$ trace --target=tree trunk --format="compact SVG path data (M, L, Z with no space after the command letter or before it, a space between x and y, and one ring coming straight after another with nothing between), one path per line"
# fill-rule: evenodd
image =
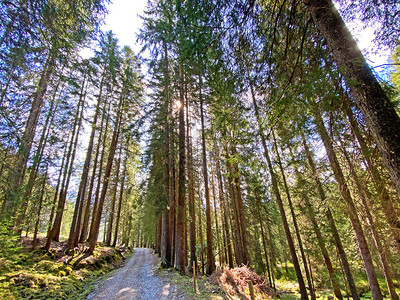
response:
M362 112L368 126L372 133L395 185L398 195L400 194L400 119L395 110L393 105L378 82L358 47L356 42L347 28L332 0L303 0L311 14L313 19L322 35L326 39L327 43L340 70L343 74L350 89L354 99L358 107ZM380 297L379 293L375 296Z
M223 222L222 222L226 240L226 244L225 248L227 248L227 259L230 268L233 268L233 263L232 248L230 236L229 231L228 220L226 210L226 203L225 201L223 184L221 170L219 155L218 151L217 153L217 162L216 160L217 175L219 190L220 204L222 208L221 213L223 216Z
M161 219L160 215L157 219L156 224L156 229L155 244L154 248L156 253L158 254L158 257L161 257L161 223Z
M336 180L338 182L341 195L347 206L350 220L354 231L355 232L359 248L367 275L373 298L378 300L383 299L374 268L371 255L358 215L355 205L349 190L344 176L335 153L332 142L325 127L319 108L314 109L316 126L322 139Z
M71 249L78 245L77 244L80 232L81 220L82 213L83 209L84 200L84 196L86 189L87 182L92 154L93 150L96 127L98 116L100 109L101 97L104 79L104 74L100 83L99 92L96 108L91 127L92 127L88 146L85 160L79 186L74 213L71 225L67 247ZM90 202L89 197L87 202Z
M61 80L59 80L52 98L50 106L41 135L38 146L37 145L36 153L33 160L33 164L29 176L28 182L26 186L25 191L23 198L23 202L21 206L21 210L20 214L16 220L16 224L18 228L17 230L21 235L22 229L22 225L25 219L26 213L28 207L29 201L37 175L40 163L41 163L45 146L47 142L50 132L50 125L52 123L58 104L55 99L58 88ZM54 108L55 102L56 104Z
M116 245L118 234L120 220L121 214L121 210L122 206L123 196L125 184L125 179L127 168L127 161L128 155L126 152L123 165L124 165L122 176L122 180L120 188L119 201L118 206L116 219L115 226L114 238L113 240L112 247L115 247Z
M216 231L217 245L217 251L219 259L219 266L221 270L222 262L222 257L221 244L219 230L218 218L216 201L216 195L214 181L214 177L212 176L211 182L213 194L213 195L214 215Z
M330 257L327 250L326 245L316 219L316 214L305 190L301 195L304 202L307 213L307 217L311 222L313 230L316 236L317 242L324 260L332 285L335 297L338 299L343 299L340 289ZM295 170L297 178L301 180L300 172L296 168Z
M65 204L71 176L72 175L73 165L77 148L78 139L80 130L82 124L84 105L84 99L83 95L81 95L77 108L75 115L75 119L66 161L65 169L63 177L63 181L61 185L61 190L59 196L59 200L53 227L48 236L45 247L46 251L50 250L52 240L58 241L60 233L61 225Z
M4 210L6 214L1 216L5 219L12 215L15 210L18 206L19 200L15 203L15 199L19 199L19 190L22 185L26 166L35 134L37 124L43 103L45 95L51 75L54 69L54 57L53 52L49 49L49 54L42 73L36 90L33 95L33 99L30 111L16 156L13 173L12 171L10 174L9 188L6 194L5 206Z
M241 266L244 262L244 258L242 246L240 229L237 204L235 189L233 185L234 180L232 177L233 171L231 165L228 160L229 157L227 149L225 149L226 155L226 167L229 190L229 193L231 197L232 204L233 220L232 222L234 226L232 232L234 243L235 260L237 266Z
M102 183L102 174L103 170L104 158L106 150L106 146L108 133L108 129L110 120L110 116L108 115L107 115L106 120L105 130L102 145L102 151L100 157L100 164L98 173L97 182L95 193L95 197L92 210L92 217L90 225L90 229L89 232L91 232L96 229L94 229L95 215L96 217L99 200ZM109 102L108 105L108 110L110 110L111 102ZM102 113L106 114L106 110Z
M199 198L198 205L199 223L199 227L200 247L200 251L201 267L202 273L205 274L204 269L205 264L204 261L204 249L203 236L202 217L202 211L201 202L202 197L200 189L200 183L199 172L198 175L198 194Z
M211 209L209 189L208 182L207 157L206 153L205 132L205 125L203 104L202 85L202 76L200 73L199 78L199 90L200 104L201 126L201 131L202 135L201 139L202 143L202 165L204 181L205 192L206 206L206 224L207 246L207 274L211 275L215 269L215 258L213 252L213 244L211 224Z
M372 216L368 203L372 203L372 199L365 188L361 183L356 173L355 168L348 153L342 143L342 151L349 166L350 174L354 181L356 185L369 224L375 244L377 248L381 262L383 271L386 281L390 296L391 300L399 300L399 297L396 293L393 281L394 281L394 276L390 267L386 248L385 250L380 236L376 228L375 222Z
M98 162L100 150L100 147L103 143L103 148L101 153L99 170L98 174L99 179L101 176L102 168L103 168L104 148L106 138L108 131L108 125L109 119L107 116L106 124L104 132L104 138L102 139L103 132L104 120L106 116L106 111L107 101L105 101L104 104L102 116L101 120L100 125L99 135L97 140L96 152L94 160L93 165L92 173L89 186L87 201L84 214L84 217L80 234L79 242L82 243L86 241L89 228L90 210L92 199L93 190L95 181ZM97 204L98 203L94 203L93 210ZM100 179L97 180L99 186ZM95 198L98 199L98 196Z
M366 162L366 167L373 179L373 183L379 197L382 209L384 213L385 218L391 229L392 233L392 237L396 243L397 249L400 253L400 222L398 216L398 210L395 205L394 201L392 201L390 194L380 174L376 165L373 160L371 152L362 135L360 129L356 120L348 103L349 99L344 101L344 110L348 117L351 128L353 133L356 137Z
M237 164L235 163L232 167L235 174L234 179L235 190L237 209L237 213L239 222L240 230L240 240L242 252L242 263L248 265L250 265L250 259L247 247L247 241L245 224L244 215L244 209L243 205L242 194L239 180L240 174ZM236 154L236 150L234 146L232 146L232 154L234 155Z
M294 244L287 219L279 189L276 177L268 151L266 140L262 126L262 121L259 114L258 107L255 97L254 90L251 84L252 103L253 102L256 119L257 119L258 129L262 144L265 158L267 162L269 171L271 178L272 186L275 197L276 202L277 202L284 228L286 237L291 255L297 279L298 280L301 297L302 300L308 299L307 291L301 271L300 265L297 256Z
M185 229L186 225L186 209L185 186L186 186L185 173L186 158L185 151L185 125L184 110L185 106L184 99L183 82L182 65L180 68L181 77L180 82L180 91L179 124L179 156L178 179L178 194L177 209L176 252L176 267L181 273L185 273L185 269L187 264L186 241Z
M189 199L188 203L189 209L189 218L190 224L189 222L190 245L190 257L189 261L188 268L192 273L193 264L195 261L197 266L196 245L196 224L195 205L195 201L194 178L193 162L192 149L192 143L190 133L189 112L188 108L189 104L187 99L186 101L186 109L187 131L187 143L188 171Z
M109 181L115 153L119 137L120 132L120 128L122 120L121 113L122 115L122 105L124 101L124 94L122 91L121 94L117 110L117 115L116 119L110 147L108 155L106 167L100 196L97 208L95 213L93 216L94 221L90 231L88 242L89 242L89 253L93 253L96 245L98 236L105 197L107 192Z
M116 202L117 190L119 179L119 173L120 169L121 159L122 146L121 145L117 164L117 168L115 172L115 179L114 188L112 194L113 194L111 204L111 209L108 224L106 235L106 245L109 246L111 245L112 233L113 225L114 221L115 207Z
M272 280L273 274L270 267L269 260L267 252L265 235L263 225L261 214L261 201L257 192L258 191L254 191L256 199L256 205L258 221L260 226L264 255L266 263L267 272L268 276L269 284L274 287L274 291L276 292L276 290L275 283L273 286L274 281Z
M35 250L37 246L37 237L38 229L40 221L40 217L42 209L43 202L45 193L46 182L47 178L47 165L46 168L46 172L44 177L42 187L40 200L36 219L34 233L32 243L32 250Z
M48 226L46 238L48 238L50 234L52 227L55 211L56 206L57 202L57 199L59 195L61 180L61 178L63 174L64 167L66 167L64 164L66 160L68 153L66 145L64 145L64 151L60 169L59 172L58 178L52 205L51 208L51 212L50 214Z
M304 135L301 130L302 140L303 144L307 158L308 163L310 166L316 185L318 194L320 198L322 203L325 207L325 215L327 219L339 254L346 277L350 290L353 299L358 300L360 299L357 290L352 274L348 260L336 226L335 222L328 204L326 200L326 196L314 162L313 155L310 150L308 146Z
M170 83L169 74L169 65L167 44L163 40L164 58L164 78L165 82L164 87L164 92L165 96L164 103L165 123L164 127L165 141L165 148L166 152L165 159L165 177L164 181L165 191L167 202L163 210L162 215L162 242L161 246L162 254L162 265L167 268L172 266L172 250L171 227L170 225L171 221L170 215L171 215L170 209L171 205L170 190L170 150L169 107L170 98L169 95L169 87Z
M284 188L285 190L294 227L297 240L300 251L307 280L311 298L313 300L317 299L316 298L314 289L312 288L312 284L309 267L304 250L303 244L299 228L297 221L297 218L295 214L293 205L288 185L287 184L286 178L282 163L280 156L274 131L271 128L275 151L276 152L278 165L282 176Z
M171 184L170 189L171 208L170 217L171 215L170 221L172 241L171 244L171 250L172 254L171 261L173 266L175 266L176 252L176 218L177 192L177 179L175 167L175 143L173 138L172 138L171 153L170 160L171 158L170 173ZM171 137L175 136L174 127L174 121L172 118L172 133Z

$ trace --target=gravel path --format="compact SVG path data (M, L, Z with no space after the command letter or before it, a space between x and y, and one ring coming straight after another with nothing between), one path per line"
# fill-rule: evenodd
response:
M134 253L127 262L125 266L117 270L98 283L96 290L87 297L87 300L105 300L138 299L142 300L175 299L185 299L183 295L179 293L176 286L169 283L164 279L156 275L155 271L158 267L160 262L158 257L152 253L152 250L144 248L136 248Z

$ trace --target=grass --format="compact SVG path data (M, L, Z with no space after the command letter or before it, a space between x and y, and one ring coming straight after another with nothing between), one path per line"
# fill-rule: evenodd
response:
M280 276L276 281L276 287L279 292L280 299L290 300L295 299L300 299L300 295L295 273L293 265L290 263L288 263L288 272L287 274L282 265L279 272ZM369 288L369 284L366 276L364 271L360 269L361 270L353 270L353 274L357 289L360 295L360 299L372 299L371 292ZM325 300L334 299L333 295L333 291L330 289L322 287L316 290L316 298L318 299ZM382 276L378 276L378 280L384 299L390 299L385 280ZM340 286L342 287L342 294L344 298L347 294L344 290L344 286ZM398 287L396 290L398 294L400 291ZM342 284L342 280L340 277L339 280Z
M228 299L219 287L208 282L207 277L205 276L197 276L197 292L194 292L193 283L193 278L186 275L181 275L176 269L170 268L165 269L160 267L158 270L158 274L163 277L168 279L170 283L177 285L179 290L184 293L186 298L196 300L202 300L204 299L209 300L213 300Z

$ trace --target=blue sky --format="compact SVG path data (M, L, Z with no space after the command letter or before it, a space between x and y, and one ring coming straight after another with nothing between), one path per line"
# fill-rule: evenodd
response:
M108 6L109 13L105 19L105 23L102 27L103 31L112 30L118 39L121 46L128 45L137 53L139 52L141 48L140 44L136 43L136 34L138 33L142 23L138 15L142 15L148 1L149 0L113 0ZM347 24L350 30L357 41L366 58L369 63L373 67L388 63L390 52L380 49L378 54L372 43L374 36L374 28L368 28L361 30L361 25L356 23L352 24ZM375 71L381 72L380 68Z

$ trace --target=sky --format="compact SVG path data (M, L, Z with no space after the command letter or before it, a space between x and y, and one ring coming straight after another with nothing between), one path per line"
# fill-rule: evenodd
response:
M108 10L109 12L105 19L105 25L102 26L103 31L112 30L118 39L121 46L128 45L137 53L140 51L141 47L139 43L136 43L136 35L141 27L142 22L138 15L142 15L148 0L113 0L111 4L108 5Z
M136 34L139 32L142 22L138 15L142 15L148 0L113 0L108 6L108 10L109 12L105 19L105 23L102 27L103 31L112 30L118 39L121 46L128 45L137 53L139 52L141 48L140 44L136 42ZM368 28L360 31L360 25L356 24L349 24L349 28L358 43L360 48L363 52L371 66L376 66L386 64L390 55L387 51L380 51L380 53L374 53L372 45L372 40L374 37L373 28Z

